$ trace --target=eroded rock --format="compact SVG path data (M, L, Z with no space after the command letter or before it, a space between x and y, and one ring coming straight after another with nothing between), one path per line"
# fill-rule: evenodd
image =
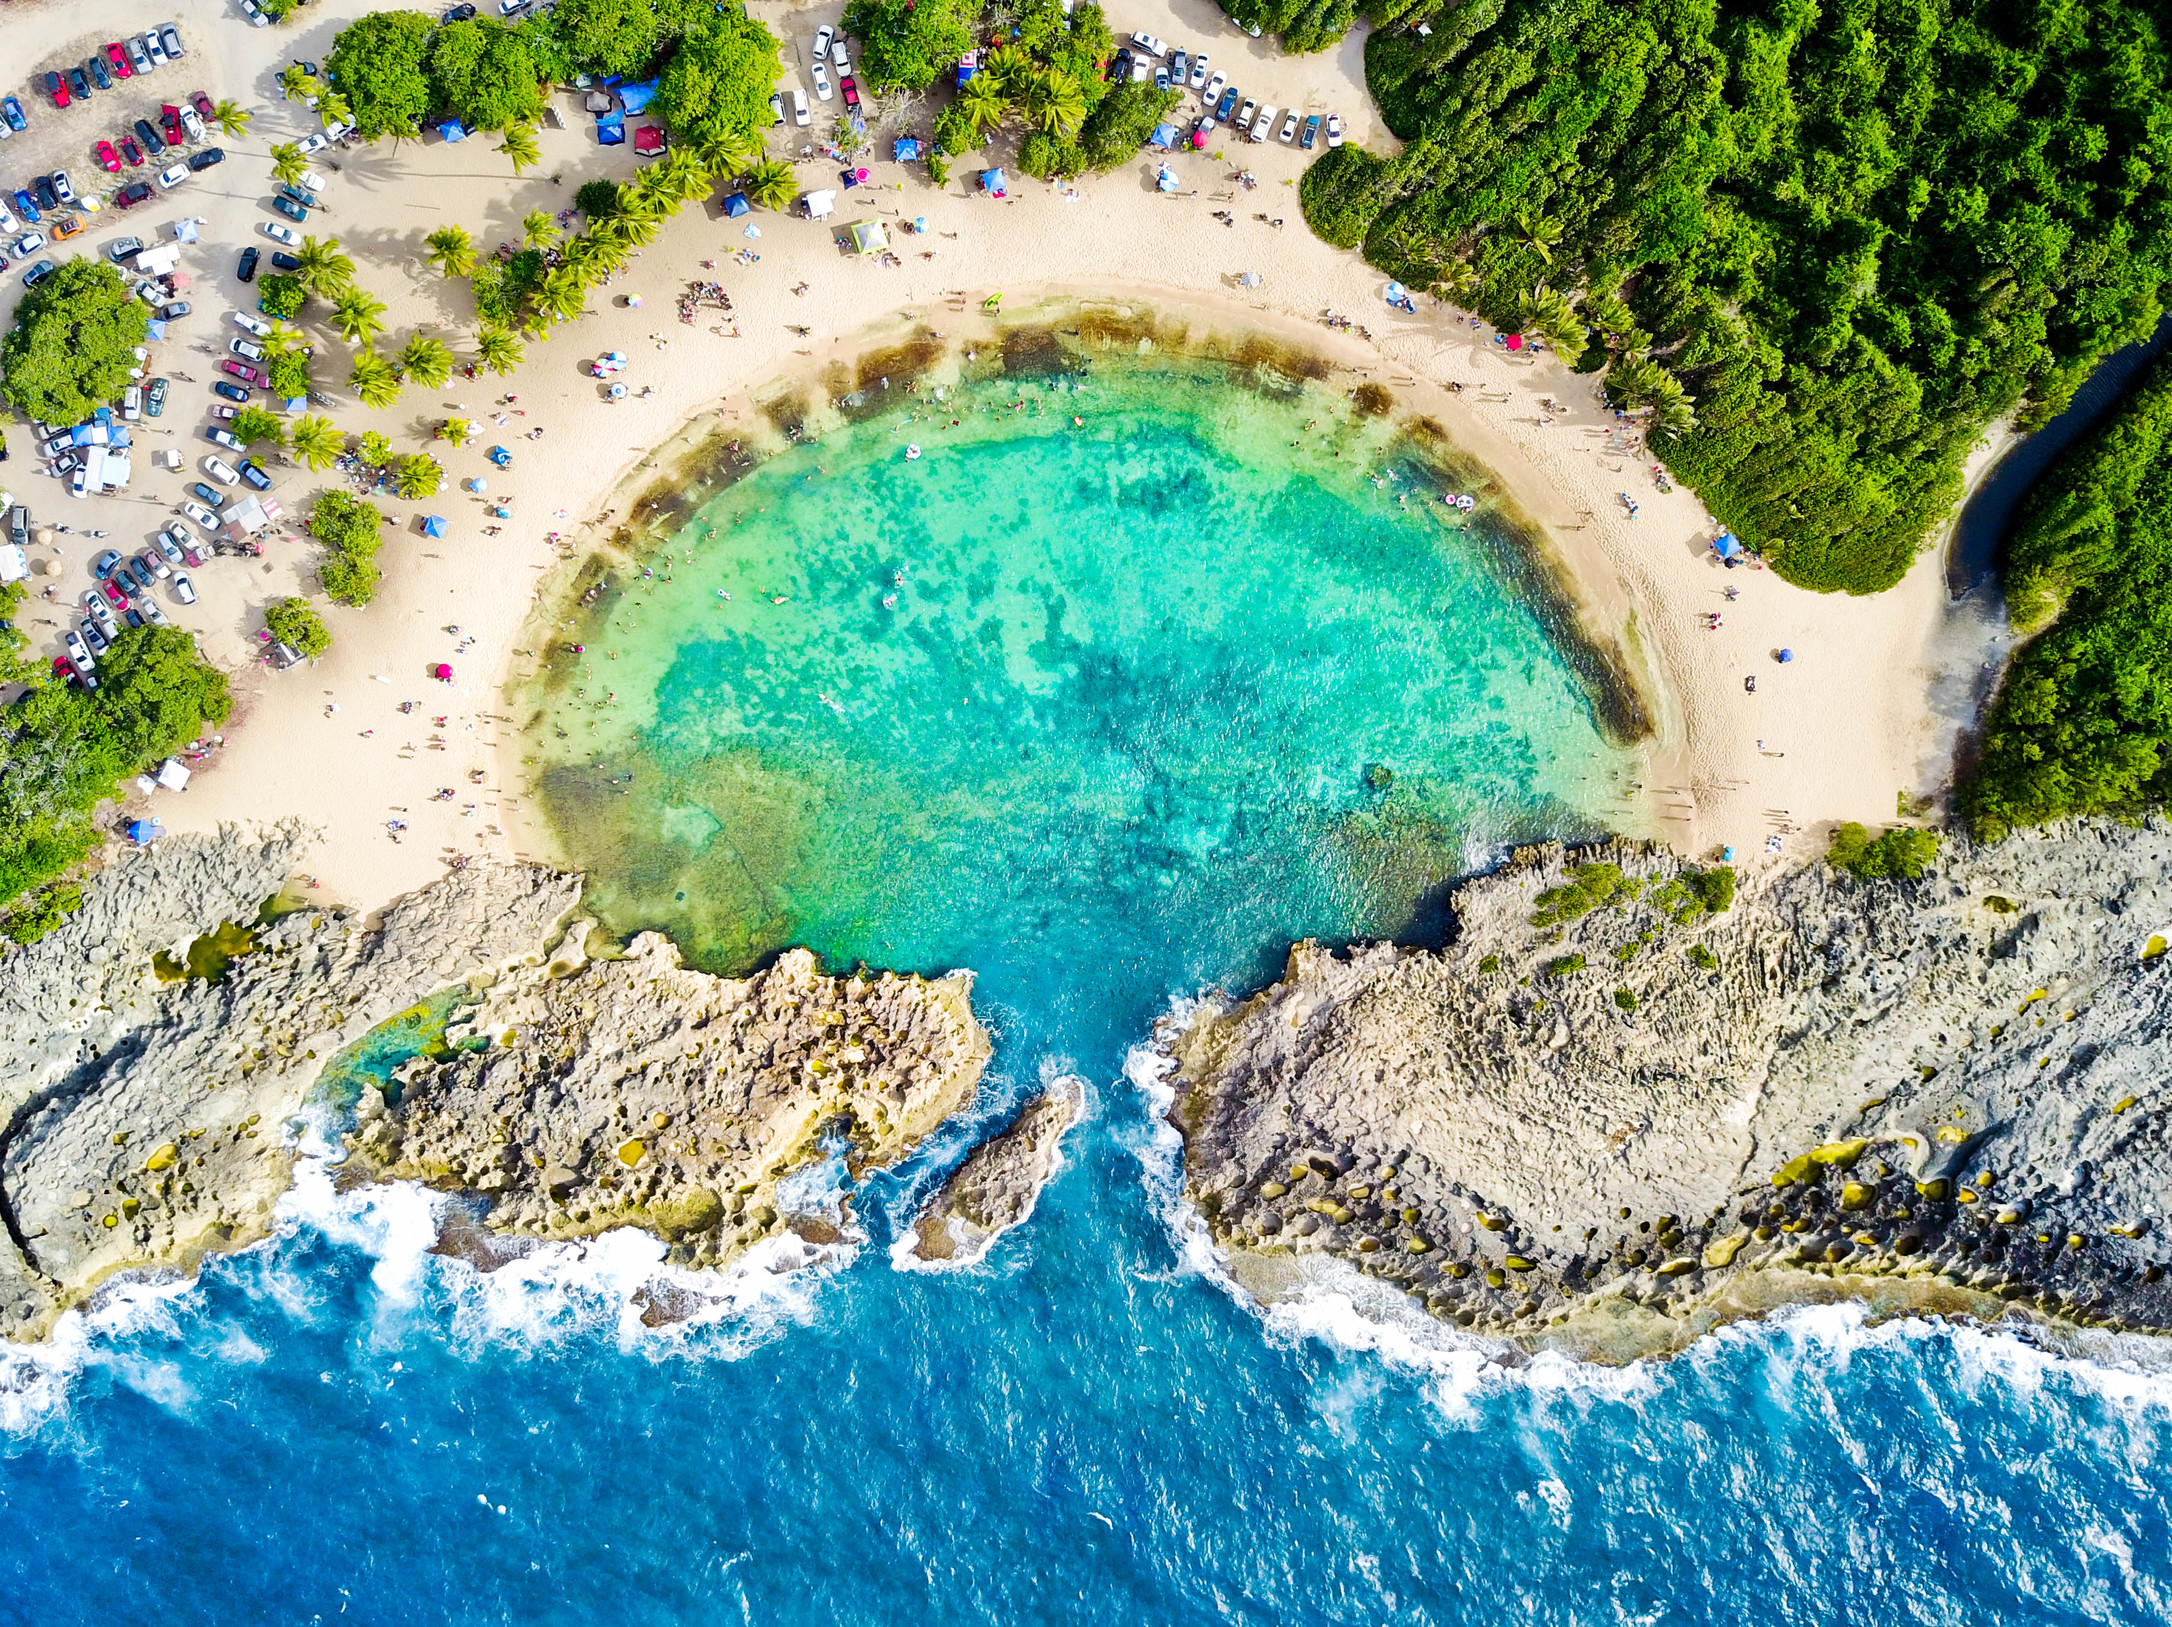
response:
M1006 1128L977 1145L924 1207L915 1222L913 1254L921 1260L968 1264L981 1260L997 1236L1029 1218L1041 1189L1055 1169L1061 1139L1080 1112L1084 1090L1079 1080L1059 1079L1031 1101Z

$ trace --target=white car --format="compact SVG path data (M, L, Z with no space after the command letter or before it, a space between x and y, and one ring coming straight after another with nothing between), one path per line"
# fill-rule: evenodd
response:
M1290 143L1296 135L1302 121L1298 111L1293 109L1288 112L1286 119L1279 131L1278 140L1285 144Z
M1206 84L1202 92L1202 104L1210 109L1216 106L1222 93L1228 85L1227 75L1217 70Z
M209 535L216 536L219 529L219 522L209 509L193 501L185 501L179 506L183 515Z
M231 486L238 483L239 477L236 471L216 456L207 455L201 461L200 468L223 485Z
M184 606L193 605L196 601L196 593L189 577L183 573L178 573L172 578L171 587L174 598Z
M815 60L819 61L825 58L836 35L835 29L829 25L825 25L819 29L814 37L812 54Z
M851 65L846 45L841 36L832 45L828 54L831 65L840 76L850 75Z
M171 190L189 178L190 172L185 164L176 164L158 173L155 179L158 186L164 190Z
M140 37L153 66L165 66L169 60L161 40L155 31L148 31Z
M1153 57L1162 57L1168 54L1169 48L1165 42L1147 32L1141 31L1131 35L1132 43Z
M147 594L138 599L138 609L146 621L153 625L162 626L170 625L169 620L162 609L153 598ZM160 575L166 574L162 566Z
M142 414L143 389L140 385L132 384L125 389L123 397L123 419L129 421L140 420Z
M232 322L245 331L258 336L268 336L272 331L272 326L260 318L247 312L236 311L231 314Z
M65 172L56 170L50 177L54 192L63 206L72 205L77 201L76 194Z
M37 252L45 246L47 241L43 234L33 231L20 238L9 251L10 258L23 259Z
M269 27L269 17L254 0L237 0L240 6L254 27Z
M0 234L13 234L21 229L21 224L4 203L0 203Z
M117 627L117 618L103 591L93 588L84 594L83 602L89 614L99 628L110 638Z
M795 87L792 92L792 99L795 125L802 128L809 126L811 122L810 108L805 92Z
M322 132L314 132L305 136L296 144L301 153L308 155L324 149L330 145L329 137Z
M1327 119L1325 128L1327 145L1332 149L1340 146L1345 142L1343 124L1338 114L1330 114Z
M251 361L260 361L264 354L262 347L248 340L237 338L229 341L228 349L230 353Z
M1239 133L1248 132L1254 120L1258 107L1257 100L1247 97L1237 112L1232 125L1233 130Z
M193 143L203 141L207 132L200 116L192 106L183 105L179 110L179 116L189 141Z
M317 172L306 169L300 172L296 183L300 188L313 194L321 191L325 184L325 178Z
M812 64L810 75L817 99L826 102L832 99L834 92L825 64L819 60Z
M1248 133L1249 139L1255 142L1265 141L1272 135L1279 110L1270 104L1263 108L1255 119Z
M206 428L205 434L207 439L217 445L240 454L246 454L246 446L231 432L213 425Z
M65 650L71 661L80 667L93 666L94 662L87 645L80 633L72 628L64 632L63 639Z
M184 556L180 547L165 530L161 530L154 538L154 545L170 564L177 566L184 562Z
M152 66L151 60L146 53L143 41L139 38L130 38L125 43L125 50L137 75L149 74Z
M275 221L261 222L261 229L265 235L275 241L291 247L299 247L301 242L300 235L287 226Z
M1206 84L1208 76L1208 57L1206 53L1201 53L1193 60L1188 82L1192 89L1198 90Z

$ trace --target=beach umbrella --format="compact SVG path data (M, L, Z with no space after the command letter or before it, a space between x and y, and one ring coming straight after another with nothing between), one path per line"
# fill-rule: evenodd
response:
M1777 660L1783 664L1791 663L1793 659L1792 649L1782 648L1777 655Z
M486 489L486 481L480 477L472 477L465 482L466 489L472 492L480 493Z
M613 400L623 399L627 392L624 383L613 383L609 389L609 397Z
M433 515L425 518L423 524L424 533L430 537L441 538L446 535L446 522L442 517Z
M916 234L925 234L928 229L928 223L925 216L920 216L916 218L914 230Z
M1259 273L1250 271L1242 273L1239 280L1242 286L1249 287L1259 286L1262 280Z
M438 663L433 667L432 676L436 679L442 681L451 681L454 675L452 667L445 663Z

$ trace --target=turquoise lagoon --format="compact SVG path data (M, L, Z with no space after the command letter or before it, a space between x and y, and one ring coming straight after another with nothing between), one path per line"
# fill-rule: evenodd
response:
M532 694L527 748L549 818L612 928L659 927L722 972L804 941L837 966L972 967L997 1051L976 1117L851 1194L864 1242L822 1271L741 1274L719 1312L650 1328L638 1297L661 1251L636 1233L536 1252L489 1274L431 1252L443 1201L399 1186L342 1195L308 1163L273 1244L207 1265L199 1285L124 1293L44 1351L0 1360L0 1623L335 1623L1187 1624L2160 1623L2172 1618L2172 1384L2134 1369L2149 1346L2106 1341L2099 1364L2055 1358L1977 1331L1814 1310L1725 1331L1674 1362L1623 1371L1504 1359L1356 1283L1263 1313L1229 1289L1175 1205L1179 1157L1140 1041L1175 1000L1271 978L1293 936L1438 935L1446 883L1509 843L1597 829L1637 771L1600 728L1584 663L1525 578L1490 488L1436 445L1271 372L1178 362L970 378L952 394L867 391L845 424L693 494L563 627ZM1091 1108L1033 1217L970 1271L904 1271L886 1247L977 1131L1058 1070L1087 1079ZM433 1006L341 1061L342 1087L384 1073L444 1020ZM1438 495L1486 492L1466 531Z

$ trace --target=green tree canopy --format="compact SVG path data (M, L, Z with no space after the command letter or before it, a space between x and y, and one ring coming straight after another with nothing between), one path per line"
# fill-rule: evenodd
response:
M436 108L449 111L473 128L496 131L540 121L543 109L542 76L530 52L526 28L510 28L495 18L478 16L438 28L426 60Z
M551 63L553 71L568 79L576 72L637 77L653 62L659 51L709 8L698 0L560 0L548 17L529 28L544 27L556 54Z
M430 47L438 26L431 17L415 11L389 10L364 15L338 33L326 62L326 71L347 102L358 133L366 140L417 135L432 109L433 88L428 69Z
M118 399L128 384L134 348L144 342L150 314L143 302L134 298L121 274L112 266L78 257L61 263L52 275L25 295L17 309L15 324L0 347L0 365L7 402L27 417L55 424L72 424Z
M769 30L734 6L710 14L688 29L660 82L654 106L680 143L693 148L713 164L760 144L760 133L772 120L768 103L782 66L776 40Z
M344 491L328 490L321 494L309 514L306 528L327 550L317 566L320 583L336 602L356 606L367 605L374 596L381 574L373 561L381 545L383 516L373 505ZM374 446L366 435L360 453L375 468L391 461L391 445L379 436Z
M285 643L305 658L313 658L329 648L332 638L317 612L305 598L287 597L268 603L264 613L266 627L273 637Z
M851 0L844 13L844 30L860 41L860 77L870 88L919 90L930 85L974 45L973 29L982 11L978 0Z

